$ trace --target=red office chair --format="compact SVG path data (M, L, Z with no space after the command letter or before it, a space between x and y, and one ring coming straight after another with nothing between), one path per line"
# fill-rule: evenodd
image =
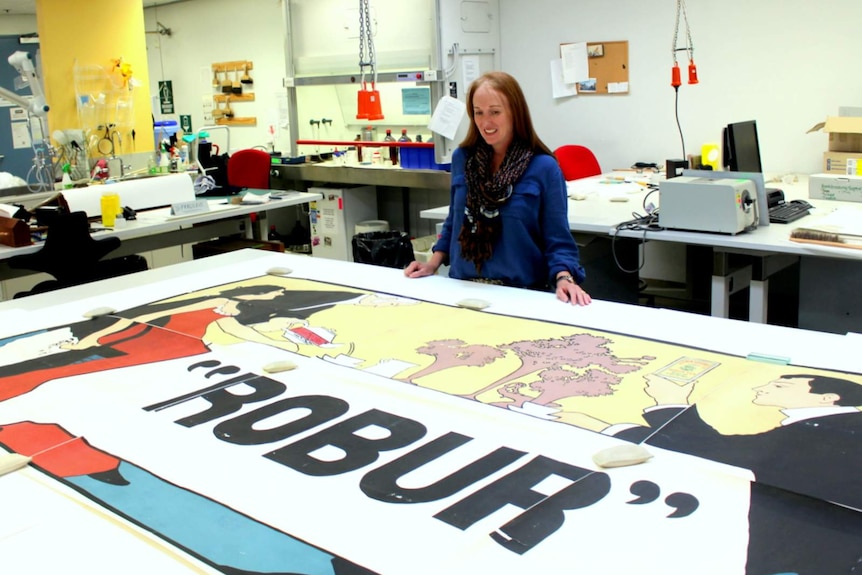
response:
M267 152L257 149L244 149L236 152L229 157L227 165L227 178L229 186L237 188L270 189L270 180L271 158Z
M556 149L554 153L557 160L560 165L566 181L570 181L591 176L600 175L602 172L598 161L591 150L581 145L565 145Z

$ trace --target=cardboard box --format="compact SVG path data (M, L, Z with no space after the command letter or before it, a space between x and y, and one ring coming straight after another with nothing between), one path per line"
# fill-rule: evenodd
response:
M809 198L819 199L862 202L862 176L848 175L820 174L813 174L809 176Z
M862 152L862 117L828 117L825 122L819 123L811 128L808 132L822 131L829 134L829 138L828 151L837 152Z
M862 152L853 153L845 152L824 152L823 171L828 174L855 175L862 175Z
M836 116L827 118L825 122L819 123L811 128L808 133L822 131L828 133L828 151L824 153L824 161L823 168L824 172L832 174L859 174L858 165L862 164L862 117L854 117Z

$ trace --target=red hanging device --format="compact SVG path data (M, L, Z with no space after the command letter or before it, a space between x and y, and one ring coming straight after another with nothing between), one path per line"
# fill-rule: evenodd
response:
M695 64L692 58L689 63L688 68L688 84L698 84L697 70Z
M673 88L677 89L681 84L681 74L680 69L678 63L675 62L672 68L672 79L671 84Z
M360 38L359 46L361 79L361 87L357 99L357 119L372 120L380 120L384 118L380 99L380 94L376 87L376 62L370 18L369 0L359 0ZM370 67L372 75L371 90L368 89L365 77L365 67ZM365 50L366 46L368 50L368 61L365 61Z
M685 0L677 0L677 8L672 51L673 59L672 76L671 85L676 91L682 83L680 70L677 59L677 52L684 51L687 53L689 61L688 68L688 84L698 84L698 79L697 70L693 58L693 45L685 7ZM677 47L679 30L680 16L681 14L685 23L685 29L687 41L687 46L680 48Z

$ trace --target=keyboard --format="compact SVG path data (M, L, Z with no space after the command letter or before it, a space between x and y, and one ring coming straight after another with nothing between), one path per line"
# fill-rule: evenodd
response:
M792 222L801 218L809 214L811 206L805 203L785 202L773 206L769 208L769 217L770 223L780 223L784 224Z

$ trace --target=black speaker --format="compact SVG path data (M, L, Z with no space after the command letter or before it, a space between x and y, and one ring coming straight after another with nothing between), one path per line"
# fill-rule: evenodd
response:
M681 176L683 170L688 168L687 161L683 159L667 159L666 162L666 178L669 179L676 177Z

